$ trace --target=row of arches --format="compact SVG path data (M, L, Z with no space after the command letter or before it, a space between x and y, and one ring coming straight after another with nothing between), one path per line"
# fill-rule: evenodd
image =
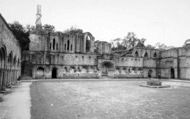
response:
M82 53L91 52L93 51L93 46L94 48L93 44L94 38L91 33L87 32L85 33L72 33L64 34L60 36L58 35L59 36L55 35L57 36L51 36L50 40L47 45L49 50L52 51L69 52L78 52Z
M78 74L87 73L85 74L91 73L89 74L93 73L97 73L98 71L97 67L95 66L71 66L55 67L57 66L50 68L51 67L47 67L39 66L40 67L36 67L36 69L34 73L32 74L34 74L34 78L55 78L62 77L64 73L65 75L68 74Z
M150 57L148 53L149 52L145 52L143 55L143 57L147 58ZM139 55L138 51L135 51L134 56L136 57L140 57L140 53ZM153 58L157 58L158 56L156 52L155 53L154 51Z
M13 56L13 52L7 53L7 50L5 46L0 46L0 90L4 90L8 87L12 86L11 85L16 83L16 81L18 78L20 74L20 60L17 56Z

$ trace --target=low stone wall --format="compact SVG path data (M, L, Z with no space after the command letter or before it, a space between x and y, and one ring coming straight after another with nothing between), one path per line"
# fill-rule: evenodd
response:
M142 75L134 74L114 74L114 78L143 78L143 76Z
M63 73L63 74L58 76L57 79L71 79L86 78L100 78L101 76L97 73ZM47 75L43 74L45 75L38 75L35 77L33 78L36 79L52 79L51 75Z
M64 73L62 77L57 77L60 78L66 79L71 78L75 78L73 79L78 78L100 78L98 74L96 73L65 73L65 75Z

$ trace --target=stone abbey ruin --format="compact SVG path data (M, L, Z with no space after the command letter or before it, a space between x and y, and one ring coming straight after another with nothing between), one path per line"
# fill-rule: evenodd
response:
M21 48L19 44L6 21L1 15L0 18L0 85L2 89L11 84L14 84L21 74L24 76L29 76L35 79L49 79L58 78L62 79L75 78L99 78L103 76L107 76L111 78L146 78L150 75L154 78L165 78L190 79L190 42L188 39L183 47L173 48L166 50L160 50L158 49L145 47L141 42L137 43L134 47L126 50L112 51L111 43L103 41L97 41L93 35L89 32L84 32L79 29L75 29L69 30L65 32L47 32L42 29L41 16L41 10L39 6L38 8L36 23L36 27L29 32L29 37L30 41L28 50L24 50L21 54Z

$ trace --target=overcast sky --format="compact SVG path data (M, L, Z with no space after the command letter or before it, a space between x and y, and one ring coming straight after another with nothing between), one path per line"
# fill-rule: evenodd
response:
M146 44L150 44L154 45L156 42L160 42L170 46L181 46L184 44L185 40L190 38L190 0L0 0L0 13L3 15L7 22L19 21L23 25L29 24L34 25L36 17L36 8L37 4L41 4L42 8L42 24L51 24L55 26L56 30L63 31L73 26L84 30L90 32L94 35L96 40L100 40L109 41L115 38L122 37L126 36L128 32L133 32L140 38L147 38Z

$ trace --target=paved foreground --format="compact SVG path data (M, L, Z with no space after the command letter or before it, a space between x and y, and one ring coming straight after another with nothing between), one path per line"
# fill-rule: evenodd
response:
M142 81L62 81L56 80L58 81L44 81L22 82L18 87L14 89L12 93L3 96L3 102L0 102L0 119L67 119L190 119L190 82L172 81L173 82L168 81L163 83L167 84L171 84L171 88L159 89L140 87L139 84L146 83Z
M30 113L31 102L30 95L30 88L31 82L26 82L28 83L24 83L20 84L17 88L12 89L12 93L11 91L10 94L7 94L3 96L3 102L0 103L0 119L29 119L31 118Z
M190 119L190 87L182 87L178 85L174 85L170 88L164 89L156 89L140 87L138 85L144 82L132 81L96 81L98 82L90 81L77 82L33 82L31 88L32 106L31 111L31 115L32 119Z

